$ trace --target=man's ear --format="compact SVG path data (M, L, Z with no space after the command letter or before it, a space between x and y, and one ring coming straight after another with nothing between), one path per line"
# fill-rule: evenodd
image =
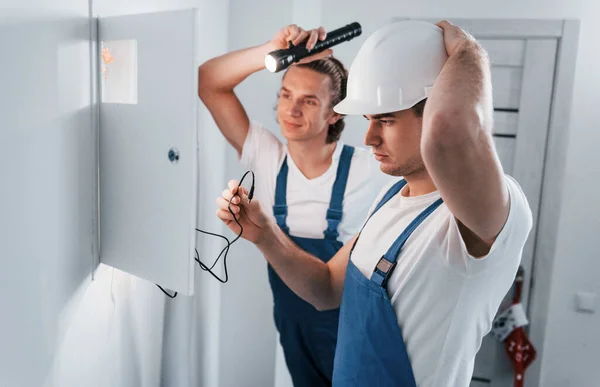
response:
M331 125L335 124L338 120L340 120L343 116L339 114L334 112L331 118L328 120L328 124Z

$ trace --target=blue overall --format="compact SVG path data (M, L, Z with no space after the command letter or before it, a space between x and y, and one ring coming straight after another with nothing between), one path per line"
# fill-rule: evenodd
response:
M396 316L386 289L387 281L395 268L397 259L404 244L413 232L442 202L441 197L416 217L394 242L378 263L370 279L366 278L353 263L351 258L348 262L340 311L339 333L334 365L333 386L338 387L354 386L415 387L416 385L410 361ZM390 188L372 213L371 216L400 191L407 182L403 179Z
M339 316L339 309L325 311L321 312L295 294L281 279L269 264L268 269L269 279L274 299L274 314L275 324L280 334L280 340L288 368L295 387L310 387L331 386ZM329 206L326 217L328 226L322 239L303 238L290 235L286 220L288 209L286 200L288 167L286 157L277 177L273 211L278 225L300 248L325 262L329 261L343 245L338 239L338 226L342 219L343 200L351 162L354 151L353 147L345 145L341 154Z

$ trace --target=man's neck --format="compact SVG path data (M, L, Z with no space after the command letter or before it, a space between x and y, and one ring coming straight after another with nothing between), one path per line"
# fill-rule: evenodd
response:
M411 197L423 195L436 191L437 189L433 181L425 169L412 173L409 175L403 177L407 182L405 189L402 191L402 195L407 197Z
M316 139L313 141L306 141L298 142L292 141L288 142L288 148L290 155L298 169L299 169L306 178L313 179L322 175L331 166L333 154L336 148L336 143L326 144L324 143L323 139Z

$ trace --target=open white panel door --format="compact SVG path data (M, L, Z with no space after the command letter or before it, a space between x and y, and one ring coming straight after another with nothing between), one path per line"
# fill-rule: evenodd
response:
M100 83L100 142L99 146L100 222L100 262L185 295L193 295L195 231L197 207L197 109L195 48L196 10L180 11L102 18L98 22Z

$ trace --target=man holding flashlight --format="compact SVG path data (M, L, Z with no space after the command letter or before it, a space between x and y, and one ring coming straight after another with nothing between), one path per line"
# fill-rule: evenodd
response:
M238 228L227 208L229 204L244 228L244 238L256 244L276 271L295 292L320 310L341 307L338 340L334 365L333 386L467 387L470 383L476 354L500 304L515 278L524 246L532 226L532 215L526 198L516 181L503 173L492 139L493 113L489 60L486 53L474 38L458 27L443 20L435 25L414 20L389 24L372 34L364 43L353 62L349 76L347 97L333 109L339 113L364 115L370 125L364 142L372 147L383 172L400 178L382 190L360 232L326 264L289 243L257 201L246 202L235 180L218 200L218 215L234 232Z
M281 132L287 143L283 143L260 123L250 120L244 108L234 92L234 88L249 76L265 68L265 57L268 53L305 42L307 49L312 49L318 41L327 38L323 28L306 31L294 24L281 29L272 40L265 44L229 53L210 60L199 67L198 93L225 137L238 153L243 166L254 171L257 179L255 197L267 206L276 219L276 225L290 243L325 263L358 231L371 203L384 183L385 175L380 172L377 162L368 150L345 145L339 140L344 124L343 117L332 110L345 96L347 71L339 61L331 56L332 50L326 50L306 58L289 68L284 74L277 101L277 119ZM274 300L274 317L288 369L296 387L315 387L331 385L339 315L339 309L320 311L291 291L269 264L268 273ZM381 180L377 183L377 174Z

